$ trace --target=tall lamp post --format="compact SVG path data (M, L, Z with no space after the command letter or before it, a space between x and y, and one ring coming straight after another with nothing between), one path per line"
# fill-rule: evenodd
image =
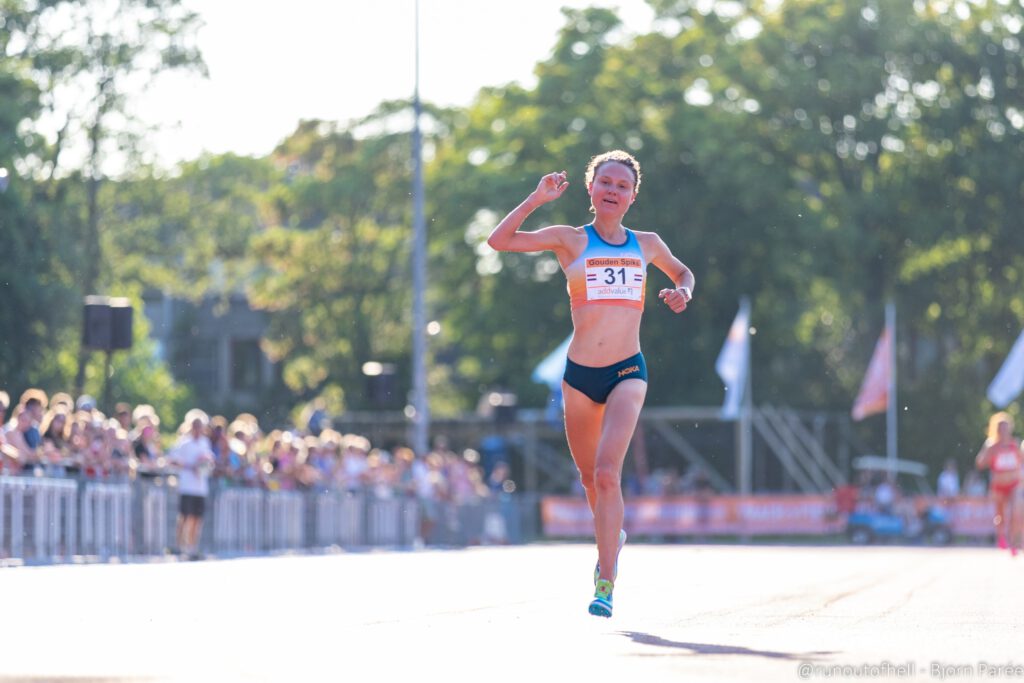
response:
M413 335L412 341L413 361L412 396L413 450L420 456L426 455L428 448L430 419L427 393L426 370L426 319L424 298L426 285L426 229L424 215L424 194L422 164L422 139L420 127L421 105L419 94L419 0L415 1L415 80L413 101L414 117L412 137L413 159L413 232L412 255L413 313L412 317Z

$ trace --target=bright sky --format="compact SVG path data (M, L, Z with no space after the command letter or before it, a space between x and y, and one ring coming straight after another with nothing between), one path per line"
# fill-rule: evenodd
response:
M164 127L150 141L162 166L199 156L203 151L264 155L306 118L345 121L370 113L380 101L410 97L414 86L414 0L288 0L185 0L185 4L199 12L205 23L197 38L210 72L209 80L196 75L167 74L140 100L136 113L144 121ZM644 0L420 0L420 98L443 105L467 105L482 86L533 82L533 66L548 57L564 20L559 7L603 6L617 8L630 33L647 31L653 15Z

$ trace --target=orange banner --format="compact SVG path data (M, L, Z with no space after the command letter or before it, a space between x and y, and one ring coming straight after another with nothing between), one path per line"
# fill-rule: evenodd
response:
M993 519L995 512L994 504L987 498L969 497L962 497L947 501L932 497L919 496L914 499L920 510L922 505L935 504L942 505L950 515L950 525L954 535L975 537L993 535L994 531Z

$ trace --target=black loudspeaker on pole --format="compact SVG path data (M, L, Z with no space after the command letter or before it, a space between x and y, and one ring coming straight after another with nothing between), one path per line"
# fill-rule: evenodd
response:
M125 300L127 304L119 306L111 305L111 350L129 350L132 346L132 331L133 309Z
M116 350L130 349L132 345L132 317L133 311L129 299L98 296L86 296L84 304L83 329L82 343L84 348L95 351L103 351L105 355L103 386L103 404L105 409L109 409L111 404L110 389L111 363L111 353Z
M108 351L130 349L132 345L132 322L133 310L128 299L97 296L85 297L82 344L87 350Z

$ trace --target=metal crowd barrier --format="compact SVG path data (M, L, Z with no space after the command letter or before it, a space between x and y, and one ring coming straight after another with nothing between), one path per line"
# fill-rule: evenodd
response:
M131 519L132 487L128 484L113 484L97 482L86 482L81 493L81 538L83 554L108 558L114 556L125 556L133 552L131 540Z
M362 546L364 518L364 505L362 497L347 493L327 491L314 494L313 500L314 532L314 544L321 547L335 546L346 547Z
M517 543L537 537L540 528L533 497L507 497L457 505L402 497L379 497L370 492L299 492L213 487L207 500L202 552L225 556L318 548L405 547L417 544L457 546L485 543ZM160 555L174 547L179 498L176 488L162 478L141 478L130 484L56 478L0 476L0 559L28 562L59 562L83 555L104 558Z
M397 546L410 545L418 538L419 516L419 507L415 500L401 498L368 498L367 503L366 546Z
M147 555L158 555L164 553L170 546L174 531L173 526L175 515L171 513L170 504L170 496L166 487L147 483L138 484L136 499L141 503L137 519L141 522L141 528L137 528L137 537L142 540L136 547L138 552Z
M538 502L535 496L523 495L519 496L500 496L496 498L459 503L431 504L427 506L426 543L430 545L461 546L483 544L495 545L524 543L539 538L539 515L536 509Z
M266 493L265 509L267 518L266 523L267 534L264 549L270 551L299 549L303 547L303 516L304 498L302 493L286 491L279 491Z
M77 536L77 509L76 502L77 486L74 481L59 479L11 477L3 476L0 480L0 558L16 558L24 560L51 561L70 558L76 554Z
M238 553L255 553L264 550L265 528L264 524L263 503L264 492L259 489L232 488L215 491L212 508L214 529L213 540L213 552Z

